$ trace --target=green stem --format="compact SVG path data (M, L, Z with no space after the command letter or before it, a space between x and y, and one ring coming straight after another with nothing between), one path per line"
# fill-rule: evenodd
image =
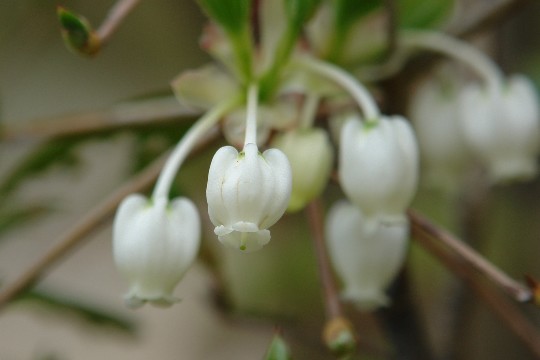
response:
M247 105L247 114L245 135L245 139L244 146L245 146L249 143L257 144L256 140L257 136L257 116L258 94L258 88L256 84L251 84L248 90Z
M472 68L478 75L482 77L491 93L497 96L501 94L503 83L504 85L504 76L496 64L487 56L476 48L465 42L451 37L442 33L423 31L404 31L400 36L399 42L401 46L410 47L419 47L438 52L463 62Z
M201 137L205 133L220 120L221 117L235 107L239 105L241 97L236 97L223 101L210 110L197 121L187 132L177 145L168 159L157 181L152 197L155 200L162 197L167 198L173 180L181 165L193 147Z
M306 68L315 73L333 81L346 90L355 100L363 112L364 116L366 122L376 122L380 117L380 111L375 101L369 92L359 81L346 71L335 65L310 57L300 57L296 59L297 66Z

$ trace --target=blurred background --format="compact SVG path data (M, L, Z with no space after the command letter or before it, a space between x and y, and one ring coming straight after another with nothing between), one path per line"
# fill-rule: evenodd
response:
M110 248L111 228L106 226L52 270L33 292L0 311L0 360L69 359L222 359L261 359L276 327L283 328L285 337L290 341L295 359L330 359L319 340L324 318L315 260L303 214L286 216L272 232L273 240L265 252L246 255L230 252L218 245L206 218L205 257L187 275L175 292L184 301L168 310L146 307L136 311L125 309L121 297L127 286L114 269ZM89 59L70 53L63 44L55 12L59 4L84 15L95 25L100 23L113 1L1 0L0 7L0 124L3 129L30 125L75 114L100 110L126 100L157 94L169 94L169 81L181 72L211 60L197 45L205 19L195 1L144 1L135 9L99 56ZM148 131L115 131L79 142L74 146L54 147L43 170L33 172L0 196L0 286L8 284L50 247L78 219L138 169L178 139L186 125L181 121ZM518 280L525 272L540 276L540 181L488 188L471 180L462 190L451 194L422 188L413 206L460 234L467 230L476 232L476 246L488 258ZM533 355L505 325L425 251L413 243L406 269L412 298L424 334L445 359L534 359ZM540 5L532 2L489 30L488 41L498 62L507 73L521 72L540 82ZM204 189L210 157L220 144L214 144L184 169L176 187L195 201L202 215L206 213ZM367 350L358 355L359 359L401 358L392 353L375 316L355 315L362 343ZM25 138L0 142L0 181L5 181L23 160L45 146L41 139ZM522 306L529 320L540 327L540 311ZM35 208L38 215L26 214L24 222L16 223L15 210ZM338 196L338 189L331 186L327 195L330 200ZM457 326L451 311L461 312ZM461 9L481 1L463 2Z

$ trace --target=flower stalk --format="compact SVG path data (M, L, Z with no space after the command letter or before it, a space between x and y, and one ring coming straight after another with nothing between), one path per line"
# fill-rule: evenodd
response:
M210 110L193 125L184 136L175 148L166 163L158 179L151 198L156 199L168 196L172 182L181 165L193 147L207 131L219 121L222 116L240 104L240 98L236 97L227 100L217 105Z
M334 82L346 90L354 99L362 110L366 122L376 122L380 116L380 111L374 99L367 89L362 84L346 71L337 66L311 57L304 56L296 59L296 64L300 67L305 68Z
M403 32L399 38L399 45L406 47L418 47L438 52L467 64L470 67L484 80L488 89L492 95L497 96L501 94L504 81L504 76L496 64L488 57L474 47L465 42L453 38L442 33L423 31L415 31L409 30Z

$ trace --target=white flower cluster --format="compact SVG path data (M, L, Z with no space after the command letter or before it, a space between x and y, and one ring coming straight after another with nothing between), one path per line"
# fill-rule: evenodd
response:
M443 94L437 83L429 83L419 90L410 108L416 132L405 117L382 115L372 96L362 84L338 66L297 51L286 65L283 73L291 75L280 79L274 89L263 81L267 70L272 70L272 57L280 43L276 37L288 33L276 28L263 16L260 48L254 70L255 76L246 83L235 66L233 52L226 36L215 27L208 28L204 43L208 51L220 60L225 67L211 65L183 74L171 83L177 97L185 104L207 111L179 143L162 171L150 200L138 194L127 197L118 210L114 226L114 257L119 269L129 281L131 287L126 299L129 306L136 307L148 302L158 305L167 305L177 301L172 291L196 258L200 240L200 219L194 204L185 198L167 200L171 184L186 156L201 136L220 121L225 138L234 146L224 146L216 152L210 165L206 190L209 217L219 241L225 246L246 253L259 250L270 242L270 229L287 211L299 211L322 193L331 176L336 157L339 182L348 200L334 204L327 217L326 236L330 258L343 284L343 298L355 302L361 309L372 309L389 303L385 291L401 268L408 248L409 223L406 212L416 193L419 175L419 156L423 157L425 166L446 176L460 169L472 153L486 164L494 181L535 175L539 145L539 111L535 92L529 81L522 77L513 77L505 81L475 52L451 42L450 48L460 47L458 58L471 63L487 78L487 89L471 84L459 92ZM323 128L314 125L322 98L338 98L344 95L356 102L355 110L330 107L330 119L343 118L336 155L331 138ZM443 46L447 38L410 34L402 38L402 45L429 48L442 52L453 53ZM280 20L282 10L273 7L279 2L263 1L264 13ZM312 29L308 36L315 37L318 32ZM261 153L259 148L271 147Z

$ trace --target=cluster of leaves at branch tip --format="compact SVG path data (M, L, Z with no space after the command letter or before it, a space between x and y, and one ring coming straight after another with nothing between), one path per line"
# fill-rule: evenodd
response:
M97 36L89 22L82 16L68 10L62 7L57 7L57 15L61 26L62 36L67 47L72 51L79 54L90 56L95 55L100 49L101 45L99 37Z

